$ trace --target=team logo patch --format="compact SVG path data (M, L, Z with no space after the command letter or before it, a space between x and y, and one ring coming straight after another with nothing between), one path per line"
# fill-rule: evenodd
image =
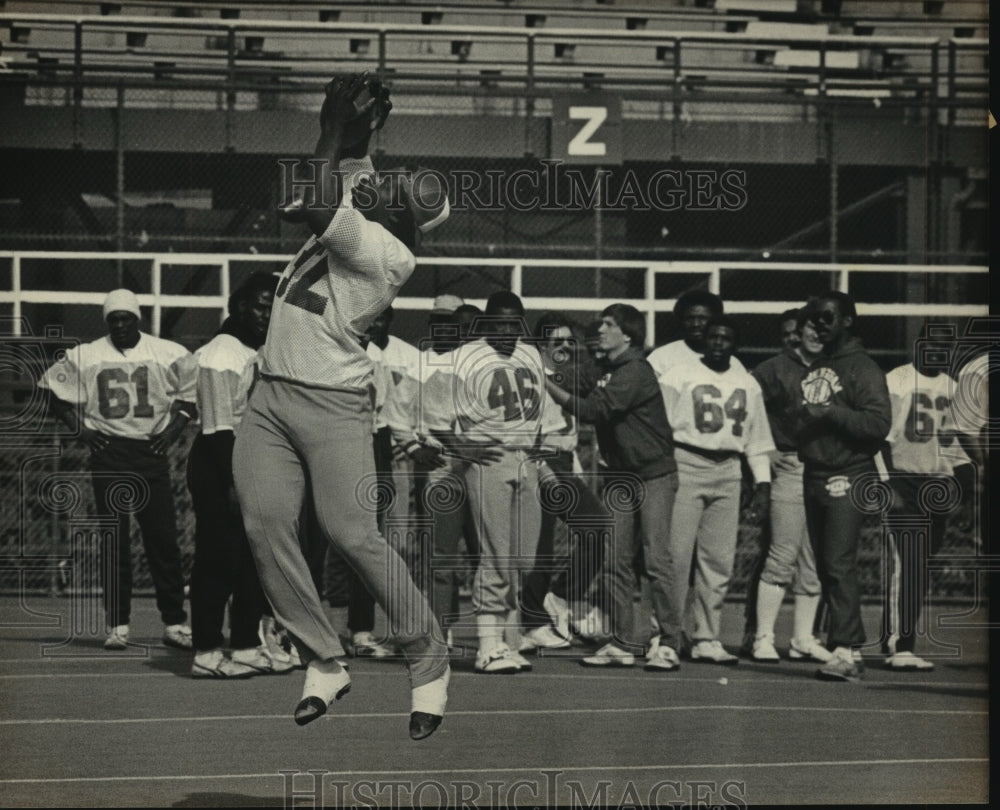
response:
M832 368L825 367L812 370L803 380L801 386L805 402L811 404L828 404L834 395L843 390L838 376Z
M828 478L825 487L831 497L844 497L851 488L851 483L847 476L842 475L839 475Z

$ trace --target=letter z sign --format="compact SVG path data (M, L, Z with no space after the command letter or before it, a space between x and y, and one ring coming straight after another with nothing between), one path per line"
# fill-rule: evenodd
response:
M567 163L617 165L622 163L621 122L621 97L602 94L567 95L553 100L552 137L551 157Z

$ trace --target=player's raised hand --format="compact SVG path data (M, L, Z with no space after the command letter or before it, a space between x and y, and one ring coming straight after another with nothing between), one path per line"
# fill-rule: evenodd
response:
M383 127L393 106L388 88L377 79L370 79L367 84L370 100L368 104L368 110L370 114L369 129L373 131Z
M345 76L334 76L325 87L325 97L320 114L321 129L328 132L336 127L343 127L345 132L347 126L351 121L359 116L359 110L355 103L365 86L367 75L358 73Z
M357 115L348 123L342 139L342 157L361 158L368 154L370 138L375 131L382 128L393 106L389 96L389 90L376 79L369 79L367 74L361 74L365 80L364 88L355 99L354 104Z

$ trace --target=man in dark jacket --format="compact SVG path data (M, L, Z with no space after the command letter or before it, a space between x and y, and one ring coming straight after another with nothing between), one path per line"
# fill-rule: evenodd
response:
M661 623L667 620L669 605L666 592L667 536L678 482L671 432L655 372L644 358L645 322L643 315L631 305L614 304L603 310L599 332L600 349L605 355L598 370L603 374L590 386L583 382L586 397L567 392L547 378L546 387L553 399L581 421L594 424L600 450L609 470L605 497L614 512L613 549L604 557L611 588L612 640L581 662L589 666L632 666L644 643L635 638L633 599L636 584L635 557L641 539L645 573L651 582L653 613ZM668 661L661 666L655 657L646 663L646 669L665 670L677 668Z
M806 317L815 327L824 352L802 380L803 401L798 417L798 448L804 467L804 487L808 529L822 586L829 603L829 629L827 645L835 656L817 672L818 677L825 680L854 681L862 678L863 668L858 648L866 641L861 615L857 557L863 513L860 508L859 480L875 472L874 456L879 451L891 427L891 406L885 375L867 353L852 331L858 317L853 300L843 292L828 291L809 305Z

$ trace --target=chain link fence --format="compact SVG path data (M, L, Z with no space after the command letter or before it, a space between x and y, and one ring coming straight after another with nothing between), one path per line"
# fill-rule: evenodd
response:
M373 142L377 168L418 165L448 177L454 204L451 220L424 240L420 251L427 257L481 257L887 263L914 264L912 276L867 274L851 292L871 303L984 303L988 297L986 276L925 276L921 265L986 263L989 234L984 139L980 106L936 108L925 96L909 104L882 103L880 96L847 102L797 96L792 76L784 99L716 98L691 86L684 102L669 94L671 55L656 53L666 72L646 84L616 89L595 73L564 89L513 89L494 73L456 79L453 91L428 92L389 75L398 102L387 127ZM0 148L0 249L257 254L292 253L301 245L303 231L276 216L287 195L279 159L309 157L316 125L302 129L297 115L318 113L320 87L282 86L264 67L237 88L179 83L174 66L156 63L152 69L162 88L145 83L73 87L64 73L24 87L21 112L80 104L72 126L78 147L40 133L37 144ZM4 557L37 560L38 568L17 565L3 572L0 586L52 590L94 586L60 579L59 562L71 559L68 516L38 496L43 482L65 475L81 493L73 515L93 514L84 450L52 438L51 443L7 444L0 462L3 513L0 540ZM602 165L553 164L554 106L568 92L607 92L622 98L623 161ZM38 261L30 266L33 287L101 292L122 284L149 293L147 273L123 260L65 265ZM641 296L642 275L629 270L555 269L531 279L527 295L558 297L570 288L602 299ZM768 299L777 285L785 300L802 300L832 285L832 272L753 273L722 269L721 290L727 302ZM510 285L510 272L497 268L433 268L404 288L403 295L453 292L477 299ZM886 370L906 360L917 319L872 317L861 321L862 336ZM101 334L98 307L68 309L55 302L25 306L23 316L36 329L60 323L67 334L90 340ZM211 335L214 314L178 308L164 310L160 334L195 349ZM170 451L185 566L190 565L193 514L183 478L191 431ZM741 316L743 356L749 366L776 349L777 331L772 316ZM866 528L862 550L865 594L881 594L882 533L874 522ZM167 294L220 294L218 276L193 265L183 276L169 275ZM743 523L732 593L742 593L758 551L760 528ZM976 595L975 572L954 569L931 580L937 596ZM674 273L657 277L656 297L666 300L706 280ZM406 311L394 324L399 335L415 343L427 327L424 313ZM943 556L975 555L972 536L950 526ZM17 412L27 396L23 381L2 388L6 412ZM145 557L133 535L136 586L149 588ZM678 333L671 315L656 320L660 343ZM668 143L668 159L645 158L645 145ZM269 150L254 142L258 125L281 147ZM3 289L10 289L10 267L0 265ZM264 267L247 263L234 277Z

